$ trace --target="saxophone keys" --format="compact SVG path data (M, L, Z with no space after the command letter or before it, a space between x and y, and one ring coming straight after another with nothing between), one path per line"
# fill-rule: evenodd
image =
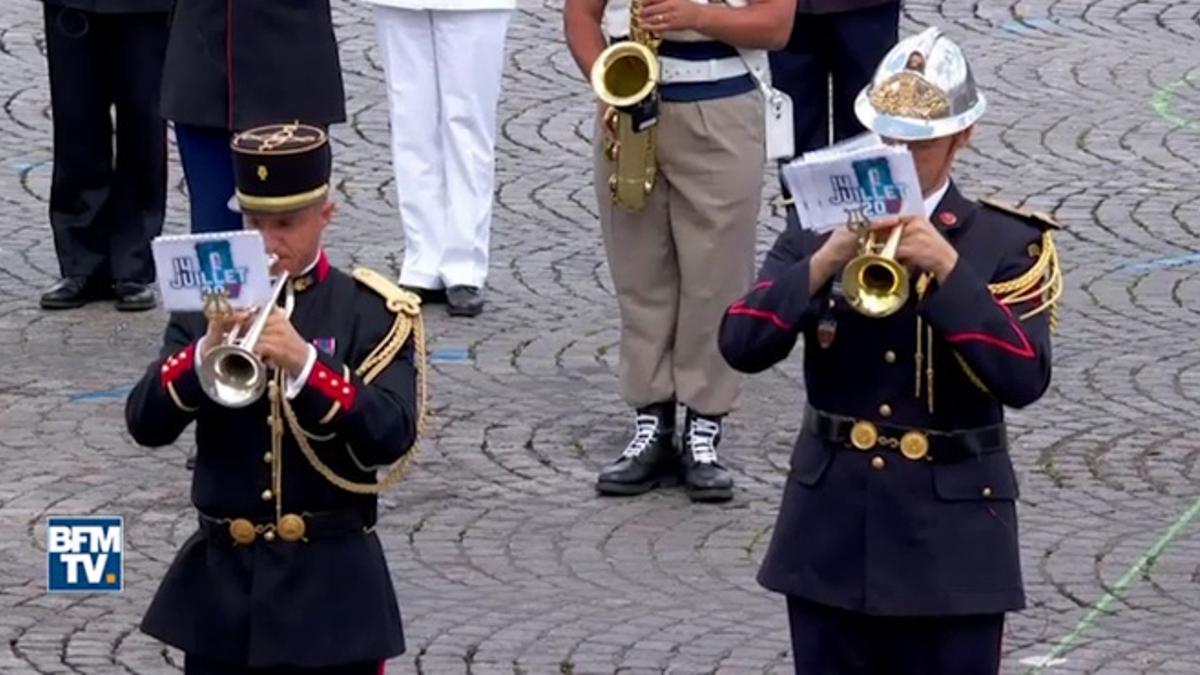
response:
M606 106L603 115L603 125L605 126L612 136L616 136L618 132L618 112L616 108L612 106Z

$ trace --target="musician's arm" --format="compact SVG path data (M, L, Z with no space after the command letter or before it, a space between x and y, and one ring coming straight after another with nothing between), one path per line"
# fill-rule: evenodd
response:
M726 4L697 4L699 12L694 29L714 39L737 47L773 50L779 50L786 46L793 26L796 4L795 0L751 0L745 7L733 7Z
M592 65L606 46L606 40L601 27L605 4L604 0L565 0L563 11L563 28L569 50L585 80L589 79Z
M195 368L196 336L201 333L200 325L174 314L166 327L160 357L152 363L126 399L126 421L129 432L139 444L152 447L173 443L201 409L212 403L201 387Z
M347 445L358 463L366 468L391 464L410 450L416 438L419 409L414 344L411 336L404 344L369 381L352 370L350 365L328 354L318 353L303 381L303 385L290 401L301 426L319 437L333 433ZM384 310L379 299L371 298L366 301L374 304L371 311L360 314L360 333L371 337L349 357L355 363L360 363L379 345L387 341L393 324L394 315Z
M762 371L786 357L794 347L799 335L812 323L821 302L829 292L829 280L840 265L831 254L832 249L824 246L822 238L800 227L794 217L789 217L789 225L776 241L763 263L757 282L746 295L728 308L720 326L719 347L726 361L737 370L750 373Z

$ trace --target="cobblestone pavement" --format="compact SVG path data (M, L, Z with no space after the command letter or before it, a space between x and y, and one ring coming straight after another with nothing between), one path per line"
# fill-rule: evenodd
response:
M790 668L783 603L752 580L777 508L801 397L795 360L749 381L742 411L732 418L725 454L738 479L737 499L725 506L693 506L677 489L621 501L596 499L590 482L627 434L627 415L615 392L616 310L600 243L588 171L591 100L560 40L559 2L523 2L510 31L502 120L489 311L475 321L449 320L439 308L429 313L437 422L412 475L385 499L380 527L405 614L411 652L391 664L399 673L784 673ZM903 31L940 23L965 45L992 104L958 177L975 196L996 195L1053 212L1067 227L1060 237L1068 283L1053 388L1039 406L1012 416L1022 496L1023 559L1031 607L1009 620L1004 672L1025 672L1021 661L1047 654L1066 637L1065 660L1050 673L1200 673L1195 627L1200 621L1200 523L1189 522L1197 499L1200 411L1200 239L1200 139L1200 4L1173 0L909 0ZM37 294L58 272L45 214L50 170L48 92L38 4L9 0L0 17L0 418L0 660L3 673L156 673L177 671L181 657L136 631L136 623L175 549L193 528L184 459L189 443L155 451L135 447L123 430L122 398L156 346L163 315L122 316L101 305L66 314L36 310ZM336 264L366 263L396 273L402 245L390 177L386 108L369 16L362 6L334 0L352 120L335 131L340 214L331 249ZM127 522L126 591L107 595L49 595L45 590L44 518L47 514L121 514ZM170 230L183 231L181 172L173 163ZM781 225L779 216L764 207L760 240L766 246Z

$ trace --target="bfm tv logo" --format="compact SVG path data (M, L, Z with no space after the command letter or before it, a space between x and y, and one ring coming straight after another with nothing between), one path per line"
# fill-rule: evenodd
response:
M49 517L47 525L48 579L48 591L121 591L123 587L123 518L88 516L84 517Z

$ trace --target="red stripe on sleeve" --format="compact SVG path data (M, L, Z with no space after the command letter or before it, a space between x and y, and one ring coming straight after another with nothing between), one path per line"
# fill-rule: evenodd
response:
M1018 324L1010 309L1005 305L996 300L996 303L1007 316L1010 326L1019 340L1019 344L1014 345L999 338L988 334L976 332L964 332L947 334L945 338L948 343L954 344L972 341L982 342L999 348L1026 359L1033 359L1036 355L1027 337Z
M727 315L734 315L747 316L760 319L768 320L781 330L787 331L791 331L791 324L785 321L775 312L748 307L741 300L730 307L727 311Z

